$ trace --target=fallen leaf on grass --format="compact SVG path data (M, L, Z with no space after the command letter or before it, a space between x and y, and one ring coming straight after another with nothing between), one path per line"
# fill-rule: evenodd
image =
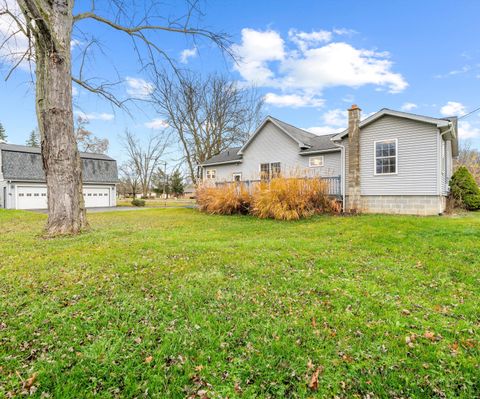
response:
M237 394L241 394L242 392L242 388L241 388L239 383L237 381L234 386L234 389Z
M426 331L424 334L424 337L432 341L436 340L435 339L435 335L434 333L430 331Z
M31 377L25 380L22 385L24 389L30 390L30 389L33 385L35 382L37 378L37 373L33 373Z
M318 388L318 380L319 374L323 371L323 367L317 367L317 368L313 374L312 375L308 386L309 386L310 389L316 391Z
M145 358L145 363L149 364L150 363L153 361L153 357L151 356L149 356Z
M416 334L412 334L410 335L405 337L405 341L406 343L409 347L413 347L416 339Z

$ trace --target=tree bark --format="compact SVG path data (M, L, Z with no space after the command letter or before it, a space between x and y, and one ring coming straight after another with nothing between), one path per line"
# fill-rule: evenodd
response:
M71 54L70 46L71 38L73 0L54 0L50 3L49 22L51 40L45 40L44 36L35 39L36 61L36 103L38 123L40 131L43 165L46 177L48 198L48 220L46 228L47 235L51 236L77 233L87 226L86 215L84 205L82 181L82 166L74 134L72 105Z

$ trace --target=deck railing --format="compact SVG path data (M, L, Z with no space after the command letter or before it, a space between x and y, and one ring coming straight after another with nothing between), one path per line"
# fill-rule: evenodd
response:
M328 195L340 198L342 195L341 176L333 176L329 177L305 177L308 179L318 179L325 182L328 187ZM218 186L234 183L240 183L244 184L247 188L254 187L254 185L260 183L262 180L244 180L237 182L230 181L224 182L215 182L215 185Z

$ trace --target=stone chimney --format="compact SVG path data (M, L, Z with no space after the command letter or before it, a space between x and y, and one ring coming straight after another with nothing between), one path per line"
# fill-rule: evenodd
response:
M348 178L347 180L348 184L347 189L346 210L349 212L357 212L361 210L360 170L360 126L359 128L361 113L361 109L354 103L348 111Z

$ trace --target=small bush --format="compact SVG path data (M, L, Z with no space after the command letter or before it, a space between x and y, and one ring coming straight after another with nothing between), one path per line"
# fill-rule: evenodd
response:
M217 187L207 186L201 186L197 188L196 195L197 203L201 211L212 214L220 214L224 215L239 214L248 214L249 212L252 200L251 196L247 188L242 184L225 184Z
M144 201L146 200L140 199L133 199L131 202L132 205L138 207L144 207L146 202Z
M466 208L468 210L476 210L480 209L480 190L471 174L465 166L460 166L452 176L450 183L450 195L454 202L455 206Z
M197 203L200 210L207 213L228 215L233 214L251 214L260 218L270 218L282 220L295 220L311 216L318 213L335 212L340 212L340 205L328 197L328 185L319 179L285 178L278 177L268 182L262 182L249 189L244 184L224 184L217 187L205 186L199 187L197 191Z

